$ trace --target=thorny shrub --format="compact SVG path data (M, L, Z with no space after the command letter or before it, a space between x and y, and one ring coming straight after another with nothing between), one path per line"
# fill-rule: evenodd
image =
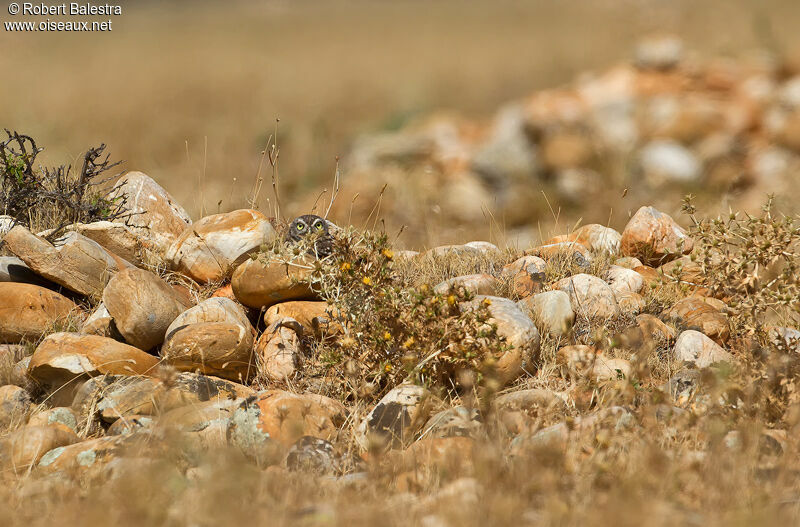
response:
M29 136L6 130L7 139L0 141L0 213L11 216L14 220L35 230L54 229L50 237L56 237L63 228L70 224L80 222L84 223L125 218L128 214L125 207L126 196L108 197L108 183L116 176L106 177L105 173L121 163L109 161L109 155L103 156L105 145L90 149L85 153L80 170L73 171L72 166L46 167L35 167L36 158L43 149L38 147L34 139Z
M329 304L336 324L342 328L343 334L335 339L327 339L317 347L314 360L305 365L305 377L324 377L340 396L371 400L377 398L401 382L414 382L443 394L473 387L494 387L494 364L507 348L491 319L489 298L479 301L462 287L438 294L429 283L413 284L408 276L396 270L393 251L386 233L359 232L352 228L336 232L331 256L315 261L309 280L319 296ZM288 249L290 260L297 260L315 241L309 238ZM276 244L274 251L286 251Z

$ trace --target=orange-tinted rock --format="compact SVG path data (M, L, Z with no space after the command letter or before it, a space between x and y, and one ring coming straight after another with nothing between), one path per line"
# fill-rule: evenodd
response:
M237 300L246 306L254 308L268 307L278 303L293 300L312 300L317 299L317 295L312 291L308 281L311 271L309 262L302 260L292 263L286 263L275 261L263 262L259 260L248 259L234 271L231 282L233 290Z
M452 290L456 290L460 287L473 294L488 295L495 294L500 285L499 281L491 275L483 273L484 274L475 274L455 277L444 281L434 287L434 292L440 294L444 294Z
M74 333L54 333L45 338L36 349L31 359L28 369L28 374L37 381L54 387L59 387L78 377L88 377L105 374L134 375L144 375L151 374L159 359L135 347L107 338L94 335L82 335Z
M103 302L112 317L117 328L127 342L143 350L148 350L162 343L168 327L187 307L173 289L163 280L149 271L134 268L122 271L113 278L103 292Z
M45 426L25 426L14 431L2 440L0 444L0 466L15 473L23 473L38 462L45 454L53 449L72 444L78 441L78 437L75 432L63 425L58 424Z
M163 344L160 354L164 362L181 371L193 372L198 371L207 375L212 375L236 381L244 382L256 372L253 353L253 336L250 328L227 322L208 322L191 324L174 331Z
M718 300L697 296L690 296L679 301L664 314L668 317L680 322L687 327L699 330L719 344L724 344L730 336L730 329L727 316L716 308Z
M26 414L29 410L31 406L31 398L29 393L24 389L15 385L5 385L0 387L0 427L5 427L15 423L23 422Z
M82 313L73 302L60 294L45 288L30 284L0 282L0 339L0 343L17 343L25 339L37 339L48 331L52 331L60 323L65 322L71 314L77 316Z
M573 232L567 235L562 235L554 237L545 242L545 245L569 242L575 242L581 245L590 251L599 253L604 252L611 254L617 254L620 246L621 234L615 230L599 224L588 224L577 229Z
M301 326L304 333L317 336L332 335L340 332L341 328L336 318L335 308L323 301L290 301L277 304L266 310L263 318L266 326L270 326L281 319L288 318L294 320Z
M79 294L99 296L107 283L116 272L130 264L114 257L99 244L75 232L68 232L52 244L43 238L35 235L22 225L16 225L4 238L6 246L38 274Z
M670 342L674 340L676 336L675 330L665 324L661 320L654 316L649 314L641 314L636 317L637 325L645 338L650 338L658 342Z
M187 227L165 254L172 268L202 283L219 281L230 276L233 271L252 252L258 249L261 245L271 243L277 235L268 219L260 212L250 209L244 209L208 216Z
M623 231L620 248L623 255L636 257L647 265L657 266L680 257L683 254L688 254L692 251L694 243L683 228L678 225L670 216L651 207L641 207L631 219Z
M299 323L291 318L286 317L275 319L260 336L254 348L258 358L258 368L260 374L270 380L277 381L286 381L294 375L300 365L301 360L300 341L296 330Z

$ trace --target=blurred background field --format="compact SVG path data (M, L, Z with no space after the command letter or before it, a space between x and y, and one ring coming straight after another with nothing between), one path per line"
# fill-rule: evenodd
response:
M632 59L636 42L648 34L675 34L683 40L685 61L727 56L781 84L796 74L791 65L800 44L800 3L790 0L670 1L634 0L498 2L428 1L379 2L311 1L254 2L127 2L111 33L57 34L0 32L0 124L30 134L47 148L40 160L53 164L75 161L87 147L104 142L127 169L144 171L164 185L194 216L246 207L265 144L279 120L281 190L286 214L305 214L322 187L330 187L337 156L342 156L343 186L333 220L361 225L377 201L376 190L360 188L371 181L390 183L381 211L392 230L408 225L400 245L416 247L479 237L523 245L543 230L565 231L577 221L606 223L621 230L630 212L659 198L669 199L669 212L677 212L684 191L704 192L704 183L625 192L635 174L608 182L596 193L577 176L578 195L559 192L560 169L525 181L530 191L519 204L492 206L494 187L483 179L480 185L490 204L461 215L458 203L440 206L437 196L418 196L431 190L410 184L426 177L424 163L383 174L388 167L357 165L353 148L365 136L407 129L431 114L448 111L475 128L487 127L503 104L526 97L535 91L566 85L587 72L601 72ZM266 211L271 192L267 181L257 205ZM728 189L707 195L706 204L718 203ZM349 210L354 192L362 193L351 219ZM629 162L614 170L631 171Z

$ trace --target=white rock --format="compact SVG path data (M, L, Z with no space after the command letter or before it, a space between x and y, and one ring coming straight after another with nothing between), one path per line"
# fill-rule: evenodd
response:
M533 314L535 320L539 321L542 325L542 330L547 332L553 336L561 336L569 332L574 322L575 315L571 306L569 295L565 292L560 290L554 290L537 294L519 301L518 304L525 309L529 309Z
M667 140L654 140L640 150L640 162L647 179L656 184L662 181L673 182L692 182L699 179L702 167L694 154L678 142Z
M577 314L582 314L588 318L611 318L619 316L620 312L612 288L598 277L584 273L561 279L553 285L554 288L565 292L569 295L573 310Z
M674 348L675 357L680 360L694 363L700 368L708 367L712 364L719 362L726 362L731 360L731 355L725 350L708 337L699 331L691 330L687 330L679 335Z

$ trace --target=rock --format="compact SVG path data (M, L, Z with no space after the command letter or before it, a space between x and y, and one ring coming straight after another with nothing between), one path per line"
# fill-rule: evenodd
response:
M444 281L434 287L434 292L438 294L445 294L453 289L457 289L462 287L467 291L474 294L487 295L494 294L500 286L500 282L492 276L484 273L485 274L475 274L455 277Z
M68 407L55 407L35 413L28 419L28 426L35 426L62 425L77 433L77 417L74 411Z
M477 410L473 408L468 408L461 406L457 406L439 412L431 417L422 428L422 437L471 437L476 438L485 435L482 421Z
M212 295L212 297L216 298L218 297L227 298L232 300L236 300L231 284L227 284L223 286L216 289Z
M250 328L227 322L208 322L187 325L171 333L161 348L160 354L164 362L174 367L179 371L198 372L208 375L212 375L244 383L257 372L253 360L253 335Z
M730 354L704 334L694 330L689 330L682 332L678 337L674 349L674 354L677 359L693 363L699 368L704 368L718 362L728 362L732 358Z
M623 232L621 243L621 251L623 255L636 257L646 264L657 266L677 258L692 251L694 245L693 241L682 228L669 216L651 207L641 207L628 223Z
M4 428L14 423L24 422L24 418L31 406L31 398L28 392L19 386L11 385L0 386L0 428Z
M628 269L632 270L643 265L641 261L634 257L626 256L617 259L614 263L614 265Z
M10 343L15 344L28 339L33 340L38 339L49 331L53 331L60 325L66 325L71 316L78 318L81 314L79 308L70 300L55 292L36 285L20 283L0 282L0 298L2 302L0 306L0 343Z
M543 259L532 255L527 255L519 258L513 262L504 266L501 271L501 276L505 278L512 278L521 272L525 272L543 280L547 264Z
M173 409L188 406L197 407L208 401L229 401L252 396L255 392L250 388L234 382L192 373L178 373L165 382L149 377L135 377L109 376L93 379L84 384L75 396L72 406L82 422L99 418L108 423L112 423L121 418L131 418L135 416L152 416L166 413Z
M266 310L263 318L264 324L268 327L285 318L291 319L300 325L303 333L309 335L313 335L319 338L324 336L335 335L341 333L341 327L337 320L337 314L335 308L322 301L289 301L274 305Z
M501 271L501 276L511 279L511 285L515 294L522 298L538 293L543 288L546 277L545 271L547 265L545 261L536 256L529 255L524 256L509 264L503 267Z
M563 418L567 411L567 406L563 399L553 392L545 389L526 389L511 392L500 395L495 399L494 404L499 422L507 434L514 435L540 427L541 423L550 421L554 418Z
M501 252L500 248L496 245L492 243L485 241L471 241L464 244L464 247L474 249L481 253L488 254L497 253Z
M665 35L667 36L653 36L643 39L637 43L635 50L635 64L642 69L667 70L674 68L681 62L684 52L683 42L678 37Z
M609 358L599 353L593 347L582 345L572 345L559 349L556 356L556 362L564 368L564 373L574 376L582 377L590 375L595 381L599 382L616 379L620 377L629 378L632 370L630 363L624 359Z
M599 253L617 254L619 250L621 234L615 230L598 224L588 224L577 229L573 232L567 235L556 236L545 242L545 245L574 242L592 252Z
M526 180L534 176L539 168L538 156L534 144L530 139L525 128L524 114L518 103L501 108L497 113L487 138L484 142L476 147L472 156L471 169L492 185L496 187L510 179L519 179Z
M329 441L311 436L302 437L290 447L287 453L285 463L288 470L294 471L309 472L315 474L331 474L336 472L338 464L333 446Z
M102 302L97 305L94 312L84 321L81 327L80 334L95 335L111 338L122 341L124 338L117 329L113 319L103 303Z
M129 172L116 183L115 188L109 195L110 199L126 197L124 208L130 212L130 216L117 222L128 224L139 235L153 240L163 253L167 247L180 236L191 222L190 217L182 207L174 201L171 195L148 176L140 172Z
M644 299L640 294L631 292L620 292L622 293L615 294L616 300L622 314L625 315L635 316L645 309L646 303Z
M151 241L144 237L133 228L123 223L106 221L98 221L90 223L80 223L66 227L67 230L76 232L83 236L96 242L109 252L135 265L143 265L144 253L148 250L157 250ZM51 230L40 232L38 236L47 236Z
M33 426L29 425L18 429L9 434L3 441L0 449L2 453L0 465L16 473L25 473L30 467L34 465L48 452L55 448L62 447L78 442L77 434L64 425Z
M110 464L119 459L124 447L125 453L131 456L134 452L134 445L141 447L150 438L146 437L116 435L78 442L74 441L66 445L54 448L41 457L36 468L36 473L41 474L66 473L73 475L79 475L85 478L90 475L97 476L104 475Z
M579 267L585 269L589 267L589 263L592 258L588 250L581 244L577 242L567 242L563 241L554 243L546 244L527 250L525 254L530 254L541 257L548 261L552 260L554 257L569 258Z
M591 319L599 318L604 319L619 317L620 311L613 292L609 285L599 278L592 275L583 273L562 279L552 285L554 289L564 291L569 295L571 304L574 312Z
M702 166L694 154L680 143L670 140L654 140L642 148L639 153L639 162L646 178L652 185L657 185L663 182L672 183L688 183L695 182L699 179L702 172Z
M188 442L190 447L206 450L213 448L224 448L227 444L227 430L230 424L230 420L235 410L245 401L241 398L236 399L226 399L212 400L197 404L183 406L172 410L162 415L158 422L159 426L174 431L180 432L184 434L183 438ZM138 419L142 419L141 415Z
M540 338L538 331L534 323L514 301L505 298L490 296L477 295L472 301L462 304L462 308L476 308L481 304L487 305L491 317L486 321L497 326L497 334L505 339L505 344L511 347L498 360L495 367L500 383L504 385L514 381L525 372L532 372L536 367L539 352Z
M293 377L301 362L301 355L300 342L297 331L299 323L290 317L282 317L274 320L259 338L256 344L255 351L258 361L258 370L267 380L283 382Z
M679 301L664 313L672 321L679 322L689 328L697 329L722 346L730 336L730 329L726 315L720 312L714 304L716 299L707 298L698 296L690 296Z
M37 274L19 258L15 256L0 256L0 283L5 282L10 282L32 284L51 289L55 289L59 287L58 285L45 279Z
M30 390L34 389L33 383L32 379L28 376L28 367L31 359L30 355L21 359L14 364L8 376L8 383Z
M543 137L541 147L543 162L551 170L567 169L581 167L589 164L594 155L594 147L590 137L586 134L576 130L562 130L547 134Z
M243 209L227 213L208 216L187 227L169 248L165 256L172 269L180 272L201 283L216 282L229 277L235 268L262 245L271 243L278 235L269 220L260 212L250 209Z
M450 255L466 255L471 254L475 255L482 254L488 254L500 252L500 248L490 242L482 241L473 241L460 245L447 245L435 247L427 250L423 255L431 257L442 257Z
M212 297L184 311L176 317L168 327L165 334L165 340L169 339L174 333L192 324L217 322L238 325L249 331L253 329L244 309L234 301L223 297Z
M618 296L622 293L630 292L633 293L638 293L642 290L644 283L642 276L633 270L618 266L613 265L609 267L606 276L606 281L610 286L614 294Z
M155 274L141 269L125 269L117 274L108 284L103 293L103 303L113 318L117 328L127 342L143 350L149 350L163 342L168 327L187 307L176 291Z
M52 388L59 388L77 378L85 378L105 374L132 375L150 375L158 363L158 359L137 348L116 341L112 339L93 335L82 335L75 333L54 333L45 338L36 349L29 364L28 375L35 380Z
M676 336L675 330L665 324L655 316L648 314L641 314L636 317L637 325L646 339L651 339L659 343L668 343L673 341Z
M541 330L546 332L555 337L566 335L571 329L574 322L575 316L571 306L569 295L563 291L558 290L554 291L549 291L537 294L519 301L518 305L524 309L528 309L533 315L533 319L541 324Z
M338 427L345 423L346 409L335 400L316 394L295 394L279 390L268 390L248 399L234 410L228 431L228 442L239 448L249 457L261 463L277 463L282 449L289 447L305 435L329 441L333 440L338 432Z
M16 224L16 222L14 218L8 215L0 215L0 235L3 235L10 231Z
M21 225L16 225L4 238L6 246L35 272L51 281L77 293L90 296L99 296L106 284L117 271L131 265L120 258L116 259L99 244L75 232L68 232L52 244L43 238L37 236Z
M106 432L106 436L127 435L132 434L145 429L151 429L155 423L155 419L151 416L133 415L119 418L110 426Z
M234 272L231 282L236 299L246 306L258 309L291 300L316 300L317 296L311 289L308 280L311 272L307 261L303 260L292 263L285 263L277 261L263 262L257 259L250 259L241 264Z
M356 432L356 441L362 449L368 450L372 444L381 447L397 447L405 445L412 441L426 421L430 413L430 394L424 387L407 384L403 384L389 391L377 404L360 424Z

